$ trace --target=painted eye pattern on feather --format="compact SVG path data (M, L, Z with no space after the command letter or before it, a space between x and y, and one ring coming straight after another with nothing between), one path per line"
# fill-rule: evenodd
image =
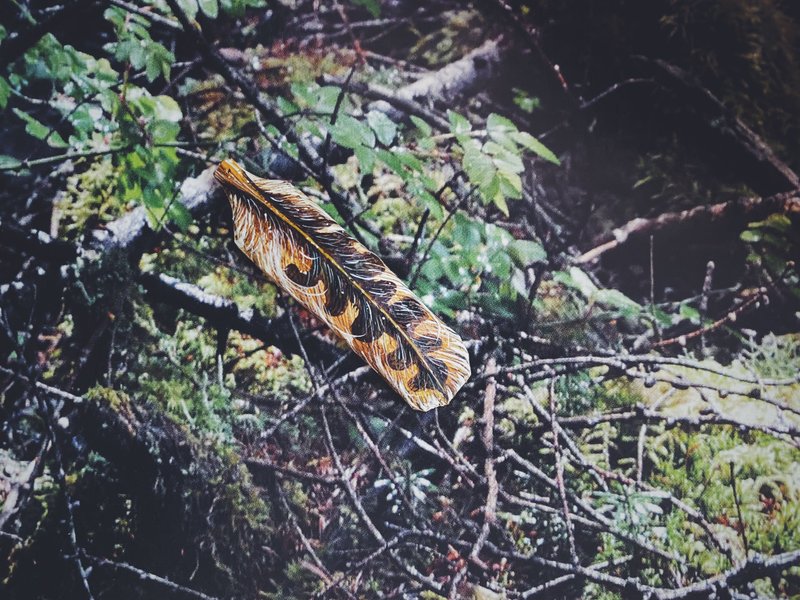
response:
M237 246L275 283L320 319L374 369L416 410L427 410L448 404L470 375L468 354L460 337L431 312L379 258L351 236L302 192L286 181L262 179L244 170L235 161L225 160L218 167L214 176L224 187L233 210L234 238Z

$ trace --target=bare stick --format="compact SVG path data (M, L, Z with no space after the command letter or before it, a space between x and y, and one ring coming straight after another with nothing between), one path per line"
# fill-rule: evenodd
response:
M486 366L487 381L486 390L484 396L482 422L483 426L481 438L486 454L484 461L484 471L487 483L487 493L483 511L484 519L480 534L473 545L469 555L469 560L485 569L486 565L480 560L479 555L488 538L492 526L496 519L496 515L498 492L498 484L496 474L494 454L494 415L497 386L494 376L497 371L496 361L493 356L488 358ZM454 600L460 596L459 585L466 574L467 563L454 576L450 586L449 597Z

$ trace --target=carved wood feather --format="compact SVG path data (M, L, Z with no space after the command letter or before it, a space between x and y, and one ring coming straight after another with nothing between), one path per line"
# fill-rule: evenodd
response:
M269 278L320 319L376 371L416 410L427 410L448 404L471 375L468 354L460 337L429 310L385 264L381 259L352 237L315 203L287 181L261 179L246 171L233 160L225 160L218 167L214 176L224 187L232 208L235 243Z

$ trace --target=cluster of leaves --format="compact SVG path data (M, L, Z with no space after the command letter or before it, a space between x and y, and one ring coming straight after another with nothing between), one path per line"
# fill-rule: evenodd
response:
M509 119L493 113L487 118L485 131L473 131L472 124L464 117L452 111L448 113L452 132L458 143L457 149L462 153L462 165L470 180L478 189L484 204L493 203L505 216L509 214L507 199L522 199L523 182L520 176L525 169L521 155L523 150L527 150L557 165L561 164L555 154L528 132L518 130L517 126ZM489 138L482 145L478 139L483 137Z
M92 157L109 153L116 175L114 183L121 201L142 203L147 206L154 223L168 216L182 226L189 224L188 215L181 205L173 201L180 168L175 146L180 132L181 110L174 99L165 95L154 96L146 89L131 82L136 76L128 69L143 69L149 82L160 76L168 76L174 58L161 44L150 39L147 30L150 22L115 8L106 10L105 16L117 29L121 39L107 46L110 56L127 67L121 74L107 58L97 58L60 43L53 34L47 34L25 55L20 68L9 75L9 85L21 105L33 106L25 110L13 106L12 111L25 123L25 132L50 148L66 150L64 156L48 157L39 162L54 162L58 159ZM18 157L2 156L0 162L5 169L25 173L19 168L38 163L36 159L29 160ZM51 89L49 97L35 100L25 95L27 90L39 88L44 82ZM46 126L34 112L42 112L41 117L58 122L56 126Z
M797 252L800 247L800 236L796 227L789 216L781 214L773 214L765 220L751 223L740 235L741 240L747 244L750 250L747 260L753 267L766 274L766 279L777 283L787 292L800 301L800 277L798 273L796 260Z
M492 205L508 216L508 201L522 198L522 174L526 150L558 166L559 159L530 133L519 130L513 122L497 114L490 114L484 130L475 130L467 118L453 111L448 112L450 131L444 135L435 133L430 124L415 116L411 116L412 128L396 122L383 111L372 109L362 112L361 107L337 86L321 86L312 82L300 82L291 85L292 100L281 99L279 103L284 113L301 116L296 122L297 129L324 141L327 135L338 146L352 150L359 175L395 176L401 184L400 195L414 198L414 204L429 211L431 218L430 232L443 225L440 237L431 239L431 246L419 273L417 289L433 307L451 316L458 310L478 306L496 316L510 318L514 316L516 301L527 296L532 284L528 268L537 263L546 263L546 252L538 241L514 238L506 229L446 206L441 199L450 177L462 169L484 205ZM358 179L349 178L347 168L341 178L345 185L359 192ZM388 185L378 192L386 194Z

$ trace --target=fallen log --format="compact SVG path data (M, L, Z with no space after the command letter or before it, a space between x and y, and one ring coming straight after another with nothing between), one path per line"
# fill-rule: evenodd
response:
M401 120L413 105L412 103L431 104L438 102L449 105L459 96L484 87L487 81L493 77L501 67L504 55L501 44L502 38L488 40L461 58L420 78L392 94L386 90L378 90L396 98L394 102L378 100L370 104L369 108L383 112L394 120Z

